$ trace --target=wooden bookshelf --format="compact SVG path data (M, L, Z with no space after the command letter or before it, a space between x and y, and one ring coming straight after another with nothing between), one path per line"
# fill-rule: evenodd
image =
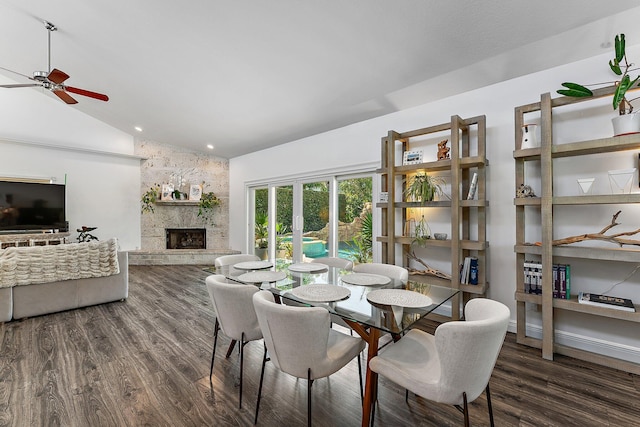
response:
M409 275L411 281L449 286L461 291L463 302L473 296L484 295L488 287L487 272L486 209L489 205L486 195L486 168L488 164L486 156L486 118L482 116L465 119L453 115L450 122L405 132L390 131L382 140L382 165L378 171L382 180L382 191L388 192L388 201L375 204L382 212L383 223L381 235L375 240L382 243L382 258L385 263L396 264L396 252L403 253L410 248L415 238L403 235L404 229L397 224L404 224L408 218L407 211L414 208L446 209L451 215L450 230L447 240L428 239L422 243L425 248L444 248L450 252L450 262L451 280L416 274ZM451 191L450 200L439 200L427 202L407 202L402 196L403 183L408 178L419 173L430 174L449 171L451 178ZM449 159L406 165L402 165L402 156L396 153L414 150L429 139L437 140L448 138L450 148ZM466 256L478 257L478 285L460 284L460 266ZM478 174L476 198L466 200L473 172ZM456 297L452 304L452 318L460 318L460 298ZM403 266L409 266L409 259L403 255Z
M575 98L561 97L553 99L549 93L542 94L540 101L515 108L515 149L513 153L515 164L515 180L516 188L526 183L525 165L529 162L536 162L535 170L540 170L541 194L533 198L514 198L516 213L516 243L514 247L516 262L517 342L541 349L543 358L552 360L555 352L561 354L638 373L640 365L556 343L556 311L561 310L592 315L597 322L600 317L640 323L640 305L635 313L578 303L576 294L567 299L553 298L552 266L556 257L598 261L612 261L634 263L640 263L640 250L635 247L554 245L554 207L575 205L579 206L606 205L635 204L640 203L640 194L624 194L569 196L557 196L553 189L554 176L553 159L574 157L576 161L580 161L580 156L636 150L640 150L640 138L638 134L554 144L553 108L571 104L588 103L594 99L611 96L616 88L612 87L596 91L593 98ZM525 121L525 115L534 112L539 113L541 125L541 146L537 148L520 149L521 129ZM542 295L525 293L524 274L524 261L532 255L542 263ZM527 304L539 305L542 318L542 339L527 335ZM525 229L532 226L540 228L541 242L525 242ZM529 210L535 213L534 219L529 219ZM572 291L576 292L576 282L571 285Z

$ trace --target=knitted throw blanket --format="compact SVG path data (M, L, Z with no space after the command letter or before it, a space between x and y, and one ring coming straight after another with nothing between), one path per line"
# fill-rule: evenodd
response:
M0 288L13 286L45 283L65 280L108 276L120 273L117 255L117 240L114 238L107 241L53 245L49 246L10 247L0 251Z

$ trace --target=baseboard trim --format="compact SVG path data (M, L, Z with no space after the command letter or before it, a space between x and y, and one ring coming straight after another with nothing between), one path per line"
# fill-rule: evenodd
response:
M578 349L605 356L640 364L640 348L610 341L564 331L555 331L555 342L560 345ZM533 338L542 339L542 328L538 325L527 324L527 335ZM512 320L509 326L509 332L516 333L516 321Z

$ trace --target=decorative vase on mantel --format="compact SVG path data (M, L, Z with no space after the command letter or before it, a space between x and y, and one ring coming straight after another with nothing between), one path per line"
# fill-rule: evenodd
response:
M636 113L632 113L630 114L626 114L615 116L617 117L612 118L612 122L614 131L614 136L619 136L631 134L640 133L640 114Z

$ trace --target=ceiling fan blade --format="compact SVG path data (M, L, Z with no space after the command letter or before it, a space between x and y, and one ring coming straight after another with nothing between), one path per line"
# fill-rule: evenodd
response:
M64 72L57 69L54 69L48 74L47 79L50 81L57 84L60 84L69 78L70 76L65 73Z
M68 104L75 104L78 102L63 90L57 89L59 90L53 90L53 93L58 96L61 100Z
M86 90L73 87L69 86L65 86L65 89L69 92L88 97L104 101L108 101L109 99L107 95L102 94Z
M1 88L16 88L29 87L33 87L42 86L39 84L11 84L7 85L0 85Z
M0 67L1 70L8 71L8 72L22 76L30 80L34 80L33 77L17 72L3 67Z

